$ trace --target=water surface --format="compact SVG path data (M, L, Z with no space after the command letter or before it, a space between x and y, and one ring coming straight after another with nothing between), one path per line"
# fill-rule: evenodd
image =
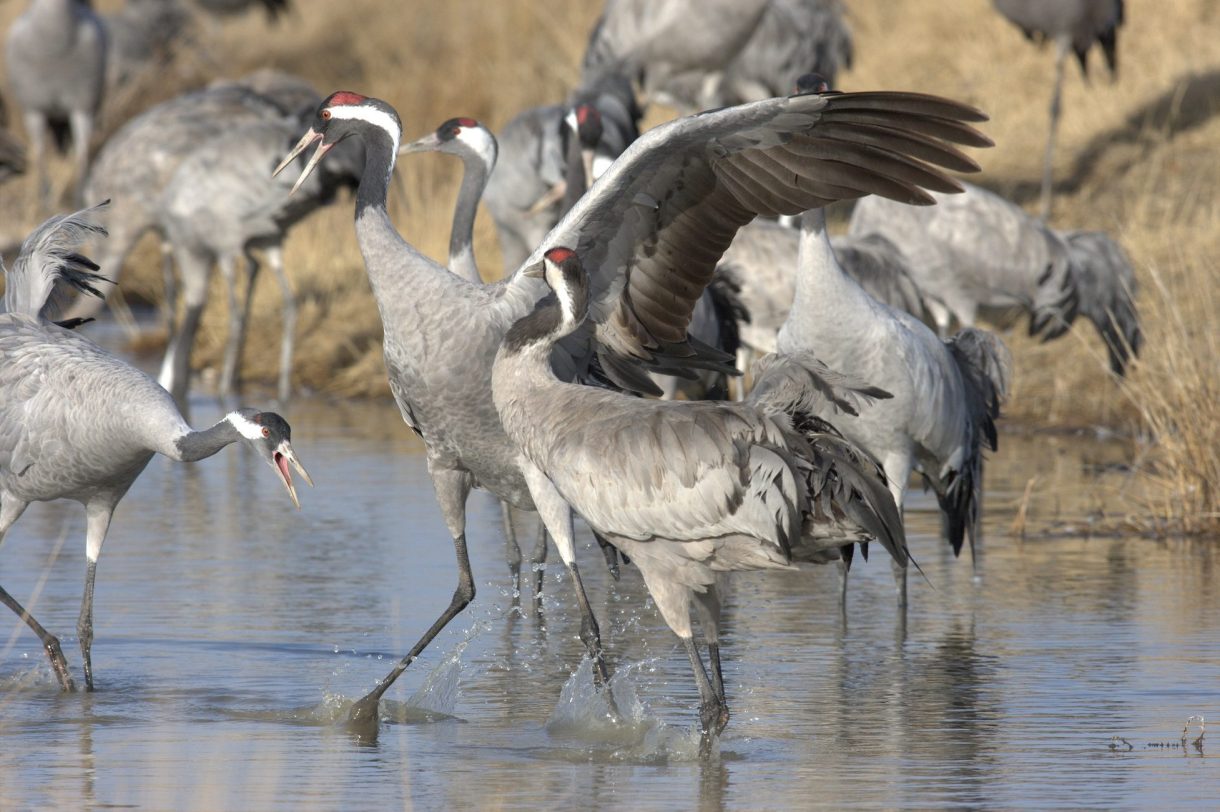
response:
M390 404L314 400L287 409L298 451L318 482L296 513L268 466L238 448L195 466L155 459L121 505L99 564L93 653L97 693L61 695L37 640L11 615L0 617L0 808L270 809L555 807L744 809L886 807L1175 807L1216 804L1220 776L1211 748L1179 744L1181 727L1192 714L1220 720L1220 602L1214 543L1082 536L1139 485L1121 469L1122 447L1079 438L1007 435L988 471L987 540L976 570L938 542L933 500L916 490L908 502L911 545L928 579L912 578L910 621L897 624L889 567L880 553L854 571L846 622L836 608L836 573L738 576L727 589L723 649L732 720L715 753L701 758L694 733L696 694L685 656L651 605L634 568L614 584L582 527L582 569L603 629L625 725L607 722L604 702L588 689L576 614L558 565L547 570L542 613L514 600L496 503L481 491L472 497L468 533L479 596L391 691L377 742L359 741L338 720L447 605L457 580L453 552L432 494L421 449ZM0 549L0 581L60 638L80 682L75 626L84 572L84 511L74 502L32 506ZM1020 540L1007 529L1030 477L1042 498L1036 524L1055 532ZM223 414L221 405L202 397L193 403L195 423L205 425ZM521 518L522 537L532 543L534 520Z

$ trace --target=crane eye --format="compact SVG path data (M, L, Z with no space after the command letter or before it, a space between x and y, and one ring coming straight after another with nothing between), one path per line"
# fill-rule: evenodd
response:
M269 429L270 428L264 427L262 430L262 436L265 438L269 438L271 433Z
M332 115L331 110L323 110L321 113L321 117L323 120L327 120L331 119Z

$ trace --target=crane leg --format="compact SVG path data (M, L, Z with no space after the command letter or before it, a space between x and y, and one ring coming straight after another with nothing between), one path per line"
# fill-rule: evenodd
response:
M446 522L452 535L458 567L458 584L449 606L413 647L376 686L373 690L354 704L349 713L349 724L375 729L379 718L378 707L381 696L433 640L439 632L473 600L476 592L465 539L465 505L471 486L471 477L467 472L455 470L440 470L430 467L435 491Z
M711 684L701 658L692 637L682 637L682 643L690 660L701 702L699 712L701 731L705 737L719 735L727 724L729 716L727 708L720 699Z
M721 730L727 723L729 715L722 673L719 646L719 629L721 610L720 597L716 585L710 585L705 593L695 593L695 607L700 619L708 649L709 663L711 667L711 681L713 689L721 704L721 714L723 718L720 724Z
M566 501L543 472L531 463L523 461L522 470L538 513L550 535L554 540L561 557L571 576L579 608L582 614L580 637L586 648L594 667L595 684L606 686L609 684L609 674L604 658L598 622L592 610L575 560L572 510ZM611 708L618 715L611 696Z
M847 594L849 575L855 552L855 544L840 548L840 559L837 563L840 583L840 590L839 599L841 616L846 619L847 611Z
M0 601L20 617L39 639L48 655L52 668L55 674L63 691L73 691L74 685L59 640L51 634L15 599L0 586ZM7 531L26 509L27 503L7 497L0 506L0 544Z
M90 505L87 509L87 528L86 532L87 550L87 567L84 591L77 627L79 642L82 654L86 686L86 691L94 691L91 661L91 647L93 639L93 602L95 577L97 560L108 530L114 507L107 505Z
M531 555L531 568L534 573L534 600L536 609L540 609L545 571L545 564L548 552L547 537L547 529L545 523L540 521L534 549Z
M268 262L281 288L282 300L282 331L280 361L277 394L281 403L287 402L291 394L291 380L293 365L294 346L297 317L297 307L295 295L284 266L282 249L279 245L268 247L266 251Z
M30 149L32 161L36 168L36 192L39 217L44 214L50 209L50 186L47 168L46 142L47 124L45 117L39 112L26 112L23 116L25 127L30 144Z
M1053 161L1056 136L1061 109L1061 95L1065 69L1066 58L1070 48L1070 39L1062 36L1056 44L1055 78L1050 107L1050 117L1048 138L1045 153L1040 203L1040 217L1043 222L1048 222L1051 214L1053 181Z
M164 290L164 300L161 307L162 315L166 325L167 333L172 335L175 331L176 305L178 295L177 284L177 275L174 262L172 246L167 240L163 239L160 244L162 259L162 270Z
M208 277L210 269L210 259L188 252L178 252L176 256L178 268L181 274L184 304L184 314L177 331L170 335L158 380L161 385L169 391L186 417L191 351L207 297Z
M237 296L236 264L233 256L225 255L218 258L218 264L226 287L229 321L220 385L220 395L224 397L232 394L236 388L238 376L238 367L244 342L249 309L255 280L259 266L253 258L247 255L247 281L245 302L239 302Z
M78 208L83 205L83 192L88 170L88 153L93 127L93 115L86 111L78 110L71 113L69 122L71 131L75 173L73 184L73 207Z
M513 522L511 508L507 501L500 501L502 523L506 541L506 556L513 582L514 599L519 598L520 586L520 573L522 557Z

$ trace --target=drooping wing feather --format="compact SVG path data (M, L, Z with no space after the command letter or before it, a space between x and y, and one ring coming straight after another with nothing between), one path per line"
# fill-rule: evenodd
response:
M891 398L890 393L850 374L830 369L810 352L791 352L784 355L769 354L756 361L752 370L755 382L747 401L756 405L772 408L789 414L797 410L818 412L817 404L828 403L834 411L855 415L874 400Z
M54 216L38 227L24 242L12 269L7 271L5 297L6 311L50 320L56 307L54 295L57 283L61 282L82 292L101 297L102 293L95 287L98 282L109 281L97 273L99 266L74 250L93 235L107 232L92 219L108 202L73 214Z
M539 298L538 284L520 272L538 262L545 250L559 245L574 248L591 274L590 311L601 346L613 353L654 366L665 363L722 368L728 360L692 345L685 335L695 303L738 229L757 215L794 214L838 200L876 194L911 203L932 203L928 190L961 190L938 167L976 171L977 165L950 144L986 146L991 142L965 123L985 120L983 113L962 104L919 94L879 92L873 93L807 95L768 100L680 119L650 130L622 155L546 238L508 284L532 300Z
M1102 232L1071 231L1060 235L1067 243L1072 262L1073 276L1076 287L1079 312L1094 324L1106 345L1112 371L1123 376L1128 361L1138 353L1143 340L1135 303L1136 285L1134 270L1119 244Z

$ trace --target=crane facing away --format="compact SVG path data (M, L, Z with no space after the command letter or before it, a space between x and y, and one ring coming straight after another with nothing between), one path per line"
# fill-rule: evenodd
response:
M705 737L721 733L729 717L720 665L718 574L743 570L793 569L798 563L823 563L840 558L839 547L879 539L900 568L908 563L901 518L876 463L807 412L806 403L827 398L833 404L870 399L885 393L835 377L818 364L771 357L783 383L775 386L764 370L748 402L656 401L559 380L551 367L551 352L559 340L575 331L590 313L590 281L576 252L556 246L525 274L542 276L554 292L510 328L493 365L492 388L498 412L510 437L522 450L521 464L535 504L561 550L572 548L572 512L576 512L634 561L666 623L681 640L689 658L700 697L700 721ZM691 633L692 603L700 618L712 671L710 680ZM803 386L793 386L798 374L808 379Z
M992 142L966 123L986 118L973 108L933 96L882 91L778 98L680 119L650 130L626 149L550 233L547 245L578 245L592 280L589 321L558 348L552 360L565 379L576 379L596 360L603 374L618 386L640 392L652 387L644 371L676 372L697 368L731 369L731 357L687 341L690 312L737 229L760 214L775 216L877 192L910 202L931 202L923 188L951 183L936 167L959 154L949 143L985 146ZM403 127L396 111L384 101L341 90L320 104L310 129L280 164L281 170L313 144L318 144L298 183L345 137L359 137L365 145L365 166L356 197L356 232L385 333L384 348L391 389L406 423L424 439L436 494L453 541L460 576L450 605L410 651L349 714L357 724L376 723L379 698L441 630L475 595L465 536L465 503L476 483L523 509L535 508L515 444L508 438L491 398L491 367L506 332L546 294L546 283L518 272L494 285L472 285L414 249L395 229L384 206ZM607 678L598 630L570 547L556 543L575 589L582 614L581 636L602 680ZM537 248L523 269L541 260Z
M156 452L185 463L203 459L238 441L248 445L276 471L294 504L300 507L288 465L292 463L307 481L311 480L292 449L289 424L278 414L240 408L207 430L194 430L185 422L168 393L143 372L108 353L89 340L51 322L52 296L57 283L97 296L98 267L76 251L85 238L105 232L93 222L94 209L52 218L30 234L6 279L5 312L0 319L0 541L31 502L69 499L83 503L86 511L86 577L78 628L87 691L94 688L91 659L93 598L96 564L116 506ZM63 690L74 687L58 639L45 630L7 591L0 587L0 601L14 611L40 638Z

